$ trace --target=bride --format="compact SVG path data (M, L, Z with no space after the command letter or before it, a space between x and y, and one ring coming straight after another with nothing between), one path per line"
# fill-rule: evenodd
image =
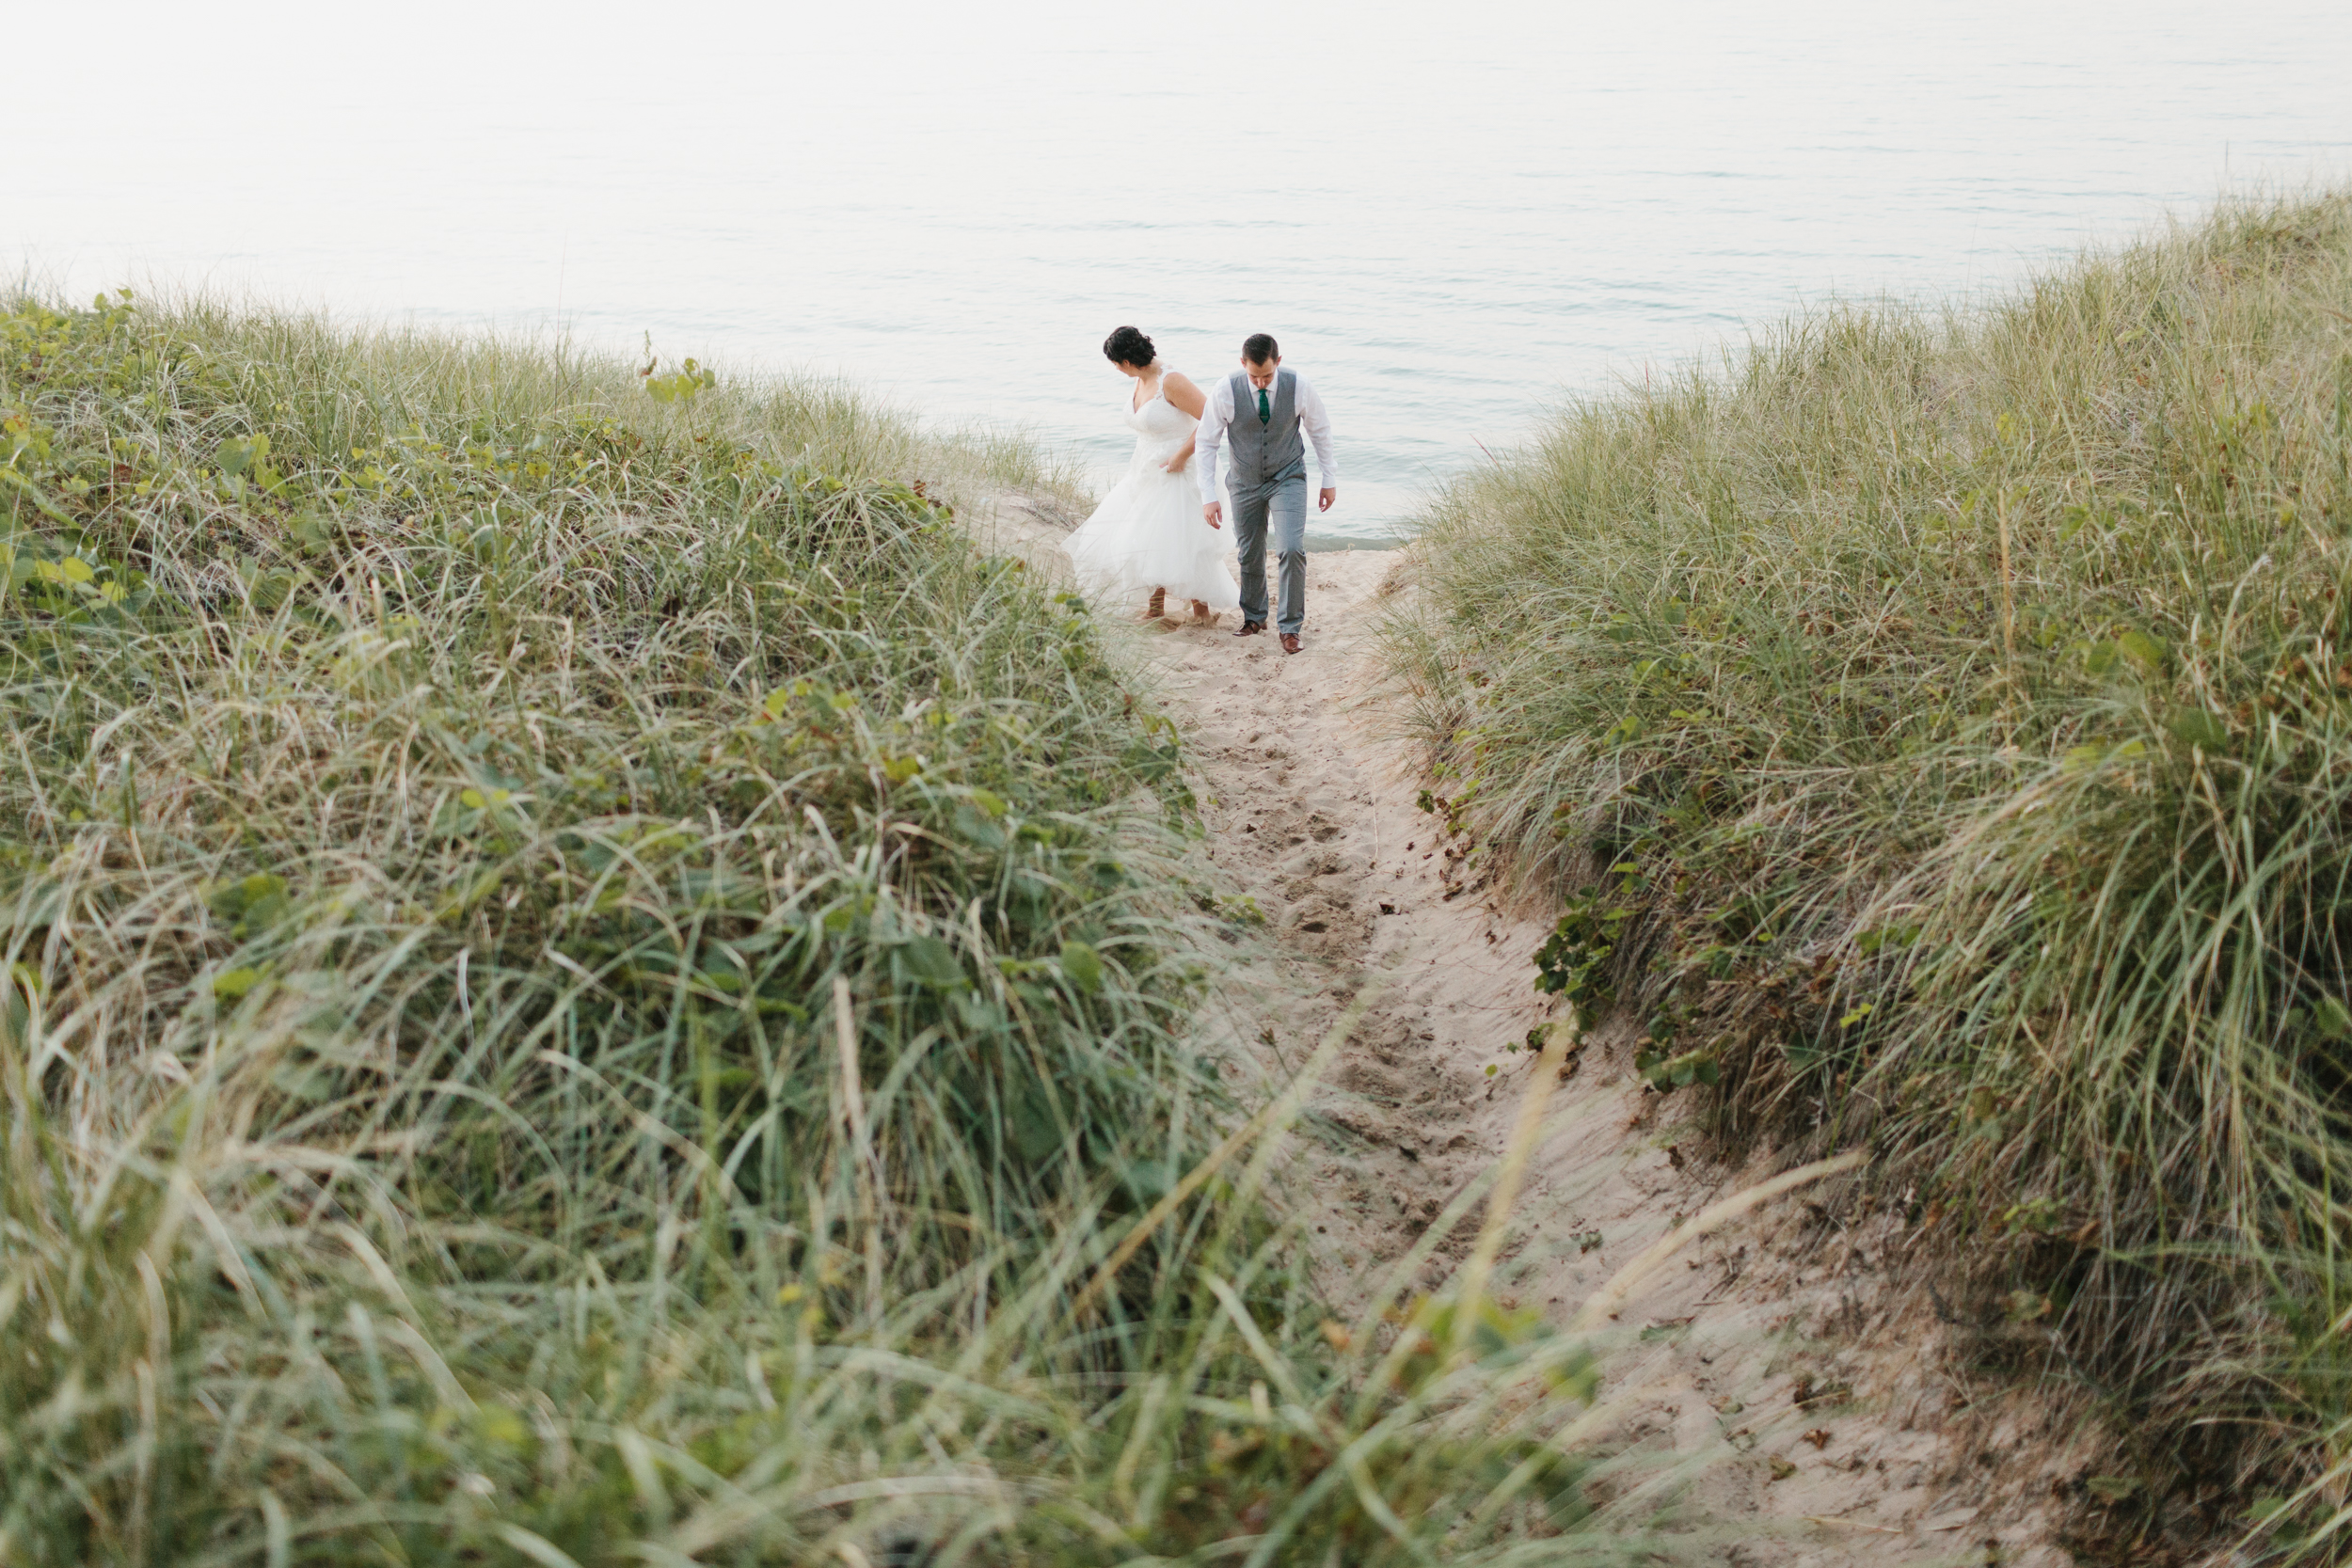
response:
M1082 591L1091 599L1149 591L1144 621L1161 619L1169 594L1190 600L1195 622L1212 622L1217 612L1239 610L1238 588L1224 562L1226 548L1220 525L1206 522L1188 472L1195 453L1195 431L1206 401L1199 388L1181 373L1161 364L1151 339L1134 326L1120 326L1103 344L1105 356L1135 382L1125 420L1138 436L1127 471L1086 522L1064 541Z

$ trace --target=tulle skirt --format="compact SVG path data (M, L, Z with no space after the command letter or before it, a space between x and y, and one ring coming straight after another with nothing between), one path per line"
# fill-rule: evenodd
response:
M1144 599L1155 589L1165 589L1173 612L1186 600L1203 600L1213 612L1239 610L1238 585L1225 562L1232 540L1227 529L1211 528L1203 519L1201 502L1190 473L1169 474L1161 467L1169 453L1139 451L1126 474L1104 498L1089 520L1063 541L1081 592L1100 610Z

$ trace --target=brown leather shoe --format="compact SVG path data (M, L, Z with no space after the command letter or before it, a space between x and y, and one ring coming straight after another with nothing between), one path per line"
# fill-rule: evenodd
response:
M1266 629L1265 623L1259 621L1253 621L1246 619L1232 635L1236 637L1246 637L1262 633Z
M1295 654L1301 651L1301 641L1298 635L1286 633L1279 635L1279 641L1284 654Z

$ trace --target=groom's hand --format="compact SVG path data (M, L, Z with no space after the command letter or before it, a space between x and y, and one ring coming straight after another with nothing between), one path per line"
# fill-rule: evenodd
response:
M1211 501L1203 504L1202 511L1204 521L1213 529L1221 529L1221 502Z
M1336 489L1332 487L1324 487L1319 491L1318 511L1328 512L1336 502Z

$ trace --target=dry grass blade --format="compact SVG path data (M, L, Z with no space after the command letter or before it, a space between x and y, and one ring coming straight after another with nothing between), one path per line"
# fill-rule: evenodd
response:
M1789 1192L1831 1177L1859 1169L1868 1163L1867 1151L1856 1150L1795 1168L1709 1205L1655 1242L1620 1269L1583 1303L1571 1323L1571 1332L1595 1332L1614 1315L1636 1288L1685 1247Z
M1581 1031L1574 1013L1550 1024L1546 1032L1545 1044L1535 1063L1488 1196L1486 1217L1461 1275L1461 1294L1465 1308L1454 1322L1457 1342L1477 1320L1494 1264L1505 1238L1526 1166L1542 1129L1544 1115L1560 1080L1560 1069Z
M1072 1299L1073 1312L1083 1311L1108 1288L1149 1240L1236 1154L1270 1134L1287 1128L1361 1015L1363 1004L1359 1001L1343 1013L1280 1093L1223 1139L1127 1230L1109 1257Z

